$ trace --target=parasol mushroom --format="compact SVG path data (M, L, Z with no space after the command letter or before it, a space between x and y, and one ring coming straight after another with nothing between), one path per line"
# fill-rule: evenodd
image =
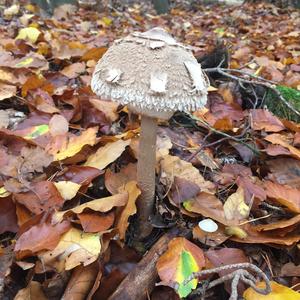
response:
M98 62L93 75L91 85L93 91L98 95L127 106L130 111L141 115L141 127L137 173L138 184L141 191L141 195L138 201L138 211L140 230L140 237L145 237L151 232L152 228L148 218L152 214L155 194L156 135L157 127L157 119L169 119L175 111L194 111L201 108L206 104L209 81L189 48L179 43L163 29L157 27L143 33L135 32L122 39L116 40L113 44Z

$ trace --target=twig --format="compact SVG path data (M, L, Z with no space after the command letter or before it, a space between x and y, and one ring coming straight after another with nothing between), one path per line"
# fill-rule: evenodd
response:
M209 283L206 289L209 289L215 286L225 282L225 281L232 280L231 289L231 295L229 300L238 300L238 294L237 289L239 281L241 281L248 285L252 288L258 293L265 295L269 294L271 292L271 288L270 281L264 272L259 268L253 264L249 263L240 263L238 264L232 264L223 266L194 273L187 278L183 283L184 285L188 284L191 280L207 275L215 273L219 273L220 271L224 271L232 269L238 269L215 280ZM250 270L255 272L260 278L264 280L266 284L266 288L258 288L255 283L255 279L253 275L246 269L250 269Z
M217 67L215 68L211 68L203 69L204 71L209 73L212 72L217 72L227 77L244 83L260 85L265 87L273 91L277 96L280 100L282 102L292 111L298 116L300 117L300 112L291 105L281 94L276 88L276 82L268 80L262 77L256 76L250 73L241 70L235 69L229 69ZM228 73L229 72L235 72L255 79L256 80L251 80L236 76Z
M189 115L191 119L192 119L203 124L204 126L213 132L223 136L236 142L242 144L246 147L250 149L252 151L257 155L261 154L260 153L260 149L259 151L258 149L253 147L242 140L243 139L238 138L239 134L236 138L236 136L232 136L224 132L218 130L209 125L208 123L203 120L192 115ZM249 129L248 125L245 131Z
M207 139L211 134L210 132L203 140L203 144L186 160L189 161L190 161L197 155L205 148L207 148L223 142L224 141L230 139L232 139L233 136L226 136L216 141L212 142L208 144L204 144ZM246 133L250 127L250 122L243 130L239 135L234 136L235 140L238 139L242 138ZM241 140L239 140L239 143L241 143ZM252 151L252 146L251 149Z

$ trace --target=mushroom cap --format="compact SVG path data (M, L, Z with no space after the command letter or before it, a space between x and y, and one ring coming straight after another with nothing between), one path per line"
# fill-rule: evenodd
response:
M179 43L163 29L157 27L143 33L136 32L131 34L123 39L117 40L113 44L98 62L93 75L91 85L93 91L98 95L104 98L109 99L124 105L128 105L129 109L137 113L159 118L168 119L176 110L181 111L194 111L201 108L206 104L207 98L207 89L209 85L209 80L203 71L189 48Z

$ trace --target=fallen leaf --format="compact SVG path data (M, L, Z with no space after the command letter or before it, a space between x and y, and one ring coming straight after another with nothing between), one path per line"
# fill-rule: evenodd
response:
M69 123L64 116L58 114L54 114L56 115L53 115L49 122L49 130L52 136L63 135L67 134L67 133L69 129Z
M133 180L136 180L137 166L136 164L131 163L124 167L117 173L112 172L110 169L107 169L105 173L105 185L108 191L112 194L117 194L120 188L120 187L124 186L129 182Z
M205 255L209 260L211 263L213 267L220 267L226 265L234 264L239 263L244 263L249 262L248 258L243 251L243 250L235 248L222 248L224 249L217 250L209 249L205 254ZM238 269L231 269L229 270L223 270L218 272L219 276L221 277L231 273ZM245 290L245 286L241 283L239 283L238 288L239 293L241 293ZM230 293L231 293L231 284L228 282L226 282L225 285L226 290Z
M265 137L265 139L273 144L282 146L282 147L286 148L290 151L291 155L292 156L298 159L300 159L300 150L299 150L293 146L288 143L287 139L283 136L279 134L272 134Z
M86 297L93 286L95 281L95 279L98 273L99 266L96 262L93 264L91 264L85 267L84 266L80 266L76 267L72 273L71 277L66 288L62 297L62 299L67 300L78 300L87 299Z
M15 300L31 300L33 299L46 300L48 299L45 295L43 291L42 284L36 281L30 281L30 282L27 286L27 287L20 290L18 292L14 299Z
M95 211L102 212L106 212L110 211L113 207L118 206L125 206L128 200L128 192L122 192L124 193L117 194L109 197L103 198L98 199L90 201L71 209L65 211L57 212L53 215L52 220L52 222L56 223L61 222L64 216L65 215L71 213L78 214L82 213L85 209L89 209Z
M194 199L183 202L183 206L187 211L199 214L203 216L203 217L210 218L221 223L225 225L229 225L230 221L225 218L225 216L223 208L223 203L217 198L213 195L204 192L200 192Z
M65 221L53 225L49 223L43 223L33 226L22 234L20 236L17 240L14 251L15 251L19 260L25 257L30 256L39 252L43 250L50 250L54 249L60 240L60 238L64 233L70 229L70 222Z
M289 219L286 219L271 223L258 225L254 226L255 230L260 231L266 231L273 230L281 228L285 228L296 224L300 223L300 214L297 215Z
M194 279L187 284L183 285L184 280L188 278L193 272L197 272L201 270L205 265L205 260L204 255L202 250L194 244L190 242L187 239L180 237L171 240L168 245L168 249L158 260L156 266L159 276L162 281L161 284L168 285L172 287L176 284L180 285L179 286L176 292L178 293L180 297L185 297L189 295L193 289L197 288L198 280Z
M53 182L47 181L40 181L42 182L32 183L31 186L31 191L24 193L18 193L14 194L14 197L17 202L25 206L29 210L35 214L39 214L44 211L46 212L51 209L58 208L62 207L64 200L61 196L59 192L56 188Z
M75 197L77 193L81 186L81 185L78 184L71 181L60 181L58 182L54 182L54 184L64 200L70 200Z
M18 230L17 218L15 210L16 210L15 204L11 198L12 197L0 197L0 234L2 234L6 232L17 232Z
M98 127L94 127L90 128L86 129L88 130L82 132L79 136L73 135L71 135L68 139L67 143L64 147L60 149L56 148L54 144L48 146L48 153L54 156L54 160L62 160L66 158L71 157L78 153L85 145L89 145L93 146L96 142L96 134L98 130Z
M266 190L267 196L276 202L287 207L290 210L297 213L300 213L300 190L289 187L291 186L277 184L270 181L265 181L264 186Z
M169 155L165 155L160 161L161 173L161 181L164 185L169 186L173 184L175 177L182 178L185 180L189 181L198 185L201 191L209 193L214 193L215 187L213 183L209 181L206 181L200 173L198 169L196 168L190 163L180 159L179 157Z
M180 206L182 202L187 201L185 200L190 200L197 196L197 195L201 190L200 188L197 184L179 177L174 177L174 181L168 195L171 202L177 206Z
M64 68L61 72L62 74L71 79L76 78L81 74L85 72L86 67L85 63L81 62L79 62L70 65Z
M113 162L123 153L125 149L130 143L130 139L128 140L118 140L114 142L106 144L105 146L98 149L94 154L90 155L84 165L85 166L93 167L98 169L101 170L105 168L108 165Z
M268 179L272 180L270 181L276 182L283 185L287 185L293 188L295 188L299 189L300 187L300 176L299 172L300 168L300 161L292 158L278 158L280 159L271 160L267 161L267 165L270 169L270 173L268 175Z
M124 188L121 188L121 191L127 191L128 193L128 201L121 213L116 224L116 228L118 229L120 238L121 241L125 239L126 230L127 230L129 223L129 217L135 214L137 210L136 207L136 201L139 196L141 193L140 189L137 186L137 182L135 181L131 181L126 184Z
M78 214L78 219L79 219L82 226L84 232L93 233L100 233L109 229L113 224L115 219L115 215L114 212L110 212L106 214L101 214L93 212L85 212L87 213L82 213Z
M19 39L27 40L31 42L32 43L36 43L36 42L39 37L41 33L37 28L31 27L26 27L28 28L24 28L20 29L20 30L16 38L16 40Z
M241 228L244 232L244 234L242 238L238 238L237 236L232 236L230 239L237 242L241 243L262 244L270 244L285 245L290 246L294 244L299 241L300 241L300 235L296 232L294 232L290 234L286 234L282 237L277 234L275 229L275 231L273 232L258 232L255 228L255 227L249 224L244 224L246 225L241 226Z
M300 275L300 266L295 264L291 262L284 264L281 269L280 274L279 276L288 277L292 277L294 276L299 277Z
M297 292L289 288L274 281L271 281L271 287L272 291L267 295L263 295L257 292L252 288L250 287L244 292L243 297L247 300L299 300L300 298L300 293ZM259 283L255 285L259 288L264 289L266 286L265 282L259 282Z
M107 101L94 98L90 98L89 101L96 109L102 112L103 112L107 119L111 121L112 122L116 121L119 117L118 112L117 114L117 109L119 105L120 104L111 101Z
M55 266L55 261L61 262L60 263L59 267L66 270L70 270L81 264L86 266L96 261L100 253L101 249L100 237L99 234L85 233L75 228L71 228L69 231L62 235L60 240L56 247L51 251L46 251L39 255L40 259L44 262L45 265L51 266Z
M10 98L16 95L17 91L17 90L16 86L7 84L0 82L0 101L5 99Z
M193 229L193 239L200 241L202 243L211 247L215 247L220 245L228 239L229 239L229 236L224 233L224 227L219 226L219 227L217 230L217 231L210 233L206 232L199 228L199 226L195 226Z
M244 189L240 187L239 187L237 191L229 196L225 202L223 207L224 211L225 217L228 220L234 220L238 222L245 219L249 216L250 210L249 206L245 203L244 198Z
M279 119L266 109L251 109L250 112L252 120L251 127L255 130L264 130L268 132L278 132L286 129L285 128L285 127Z

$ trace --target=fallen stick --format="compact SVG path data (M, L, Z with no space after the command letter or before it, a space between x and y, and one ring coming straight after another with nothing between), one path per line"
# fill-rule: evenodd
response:
M146 299L151 293L155 285L158 276L156 268L156 264L158 259L167 249L169 243L174 237L181 236L187 237L191 232L191 230L174 228L162 236L152 247L141 260L137 265L125 278L118 287L116 291L109 297L109 300L133 300L142 300Z

